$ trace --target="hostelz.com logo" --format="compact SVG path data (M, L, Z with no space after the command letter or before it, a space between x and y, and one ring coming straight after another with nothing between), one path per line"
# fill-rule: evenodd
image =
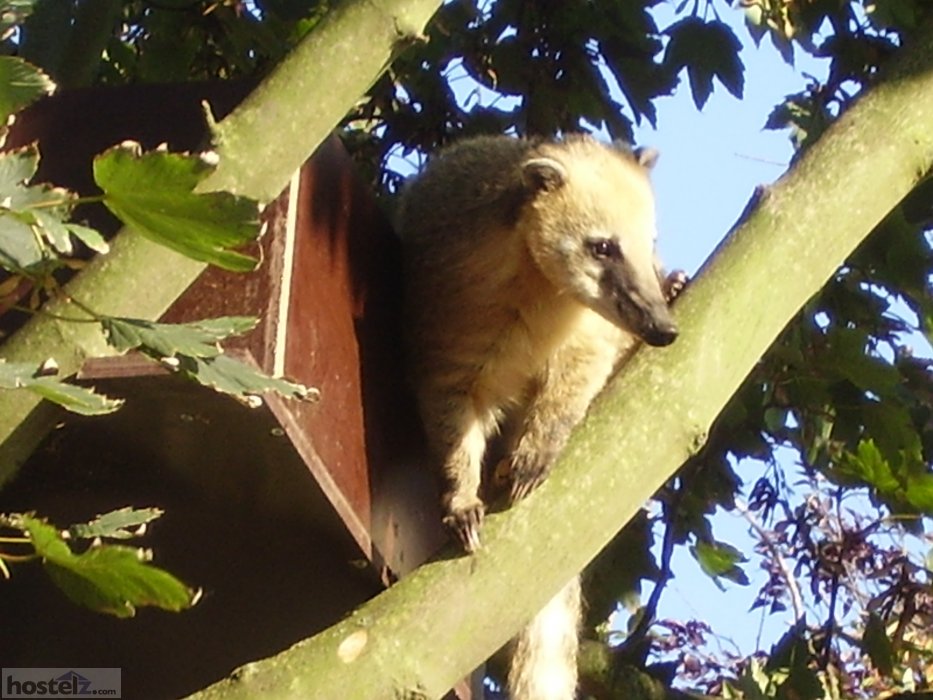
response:
M120 668L79 669L25 668L18 669L4 668L0 693L3 698L49 698L72 697L99 697L120 698Z

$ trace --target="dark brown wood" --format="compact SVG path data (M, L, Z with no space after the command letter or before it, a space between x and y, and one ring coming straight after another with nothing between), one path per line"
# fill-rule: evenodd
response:
M51 586L38 565L16 567L12 580L4 583L0 606L5 632L0 637L0 657L7 666L122 667L124 697L162 699L187 694L225 676L236 666L274 653L330 625L381 589L381 584L308 472L270 410L249 408L212 391L205 391L178 377L141 372L106 381L107 392L127 399L125 407L105 420L64 415L59 428L25 466L20 477L0 493L0 512L35 510L62 526L91 519L95 514L126 506L163 508L165 514L136 545L154 549L156 562L192 585L203 587L204 597L193 610L178 614L143 609L134 620L118 620L77 607Z
M370 192L358 180L338 138L323 144L288 191L263 211L268 230L261 243L262 268L245 276L209 268L167 312L164 321L188 321L221 315L256 315L261 321L252 333L227 345L243 360L318 388L321 400L307 403L270 396L254 409L175 376L140 355L88 361L80 377L101 391L126 398L126 406L111 416L88 419L62 414L62 425L28 462L15 482L0 494L0 511L36 509L62 526L123 505L158 506L167 510L145 544L156 549L158 562L207 591L196 610L179 615L145 611L133 622L114 621L76 608L51 589L35 571L14 576L0 600L6 632L0 642L0 656L6 666L123 666L125 697L168 697L191 691L226 674L239 664L274 652L329 625L389 582L420 564L443 542L434 479L402 368L399 244ZM43 154L40 178L86 193L91 193L90 156L121 140L132 139L151 147L165 141L174 149L197 148L206 139L199 103L206 98L222 116L249 87L227 84L79 91L44 101L22 115L10 141L12 147L38 137ZM114 231L113 219L99 208L84 212L95 224Z

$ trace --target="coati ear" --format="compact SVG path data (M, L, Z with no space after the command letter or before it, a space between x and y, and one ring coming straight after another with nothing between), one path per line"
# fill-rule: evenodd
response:
M528 159L522 166L522 176L525 186L532 192L542 191L551 192L558 190L565 184L567 177L566 171L563 165L555 159L546 157Z
M637 148L633 150L637 163L647 170L651 170L655 165L659 157L659 152L653 148Z

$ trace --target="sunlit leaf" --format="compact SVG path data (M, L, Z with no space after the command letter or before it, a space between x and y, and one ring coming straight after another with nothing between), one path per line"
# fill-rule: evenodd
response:
M102 254L109 252L110 246L100 233L96 230L82 225L72 223L68 223L64 226L72 235L93 251Z
M221 392L244 399L268 392L274 392L286 397L302 400L316 398L316 390L281 378L270 377L255 367L227 355L220 355L215 357L179 357L178 369L200 383Z
M39 263L44 260L43 247L31 226L24 222L17 215L0 210L0 265L11 271L25 270Z
M894 493L900 486L900 482L896 477L889 462L883 456L873 440L869 439L860 442L855 453L847 452L839 460L833 473L850 479L854 479L854 483L866 484L875 488L882 494Z
M158 358L182 355L197 357L212 357L221 354L220 341L231 336L243 334L255 327L258 319L251 317L224 317L187 323L171 324L154 322L138 319L107 317L100 321L109 343L121 352L137 348Z
M257 319L250 317L223 317L182 324L167 324L135 319L108 317L100 321L110 344L120 351L137 349L160 361L168 368L182 373L200 383L221 392L244 399L268 392L274 392L290 398L306 399L315 397L312 389L284 379L270 377L257 368L223 354L219 342L231 336L243 334L256 326Z
M37 67L18 57L6 56L0 56L0 124L4 124L11 115L43 96L55 91L55 83Z
M49 376L40 365L28 363L6 363L0 359L0 389L10 390L17 389L27 390L60 405L70 411L83 415L98 415L110 413L118 409L124 402L96 393L90 389L67 383L54 376Z
M748 585L749 581L746 574L737 564L748 560L743 553L734 547L722 542L712 542L698 541L696 545L690 547L691 553L700 565L701 569L719 585L718 578L725 578L741 585Z
M129 539L140 536L142 528L150 522L162 516L164 511L156 508L135 509L131 507L126 507L100 515L88 523L70 525L68 531L73 538L92 539L97 537L117 539Z
M195 193L194 189L216 166L208 159L195 155L156 151L142 154L138 144L128 143L111 148L94 159L94 178L105 194L104 203L113 213L140 233L159 243L194 259L236 271L250 271L259 263L254 257L232 250L257 240L260 232L257 202L225 192Z
M171 611L180 611L193 605L199 596L198 592L191 589L169 573L150 564L145 550L117 545L92 546L80 554L73 553L56 528L40 520L26 516L20 520L52 581L73 601L96 611L120 617L133 617L138 607L151 606Z
M33 145L24 148L0 154L0 265L13 271L28 270L39 264L55 260L58 255L70 255L73 251L71 235L76 233L94 243L98 250L103 239L93 230L67 222L77 197L67 190L45 184L29 185L39 164L39 153Z
M922 474L912 474L908 476L905 492L905 498L909 504L921 512L927 515L933 515L933 474L924 473Z

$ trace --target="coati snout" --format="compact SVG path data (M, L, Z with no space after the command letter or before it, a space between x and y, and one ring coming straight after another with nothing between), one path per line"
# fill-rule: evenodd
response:
M600 282L600 288L604 297L611 302L615 318L602 314L608 319L635 334L649 345L658 347L670 345L677 338L678 330L669 312L668 301L664 296L660 283L653 274L654 279L643 280L630 263L620 256L620 259L606 262Z

